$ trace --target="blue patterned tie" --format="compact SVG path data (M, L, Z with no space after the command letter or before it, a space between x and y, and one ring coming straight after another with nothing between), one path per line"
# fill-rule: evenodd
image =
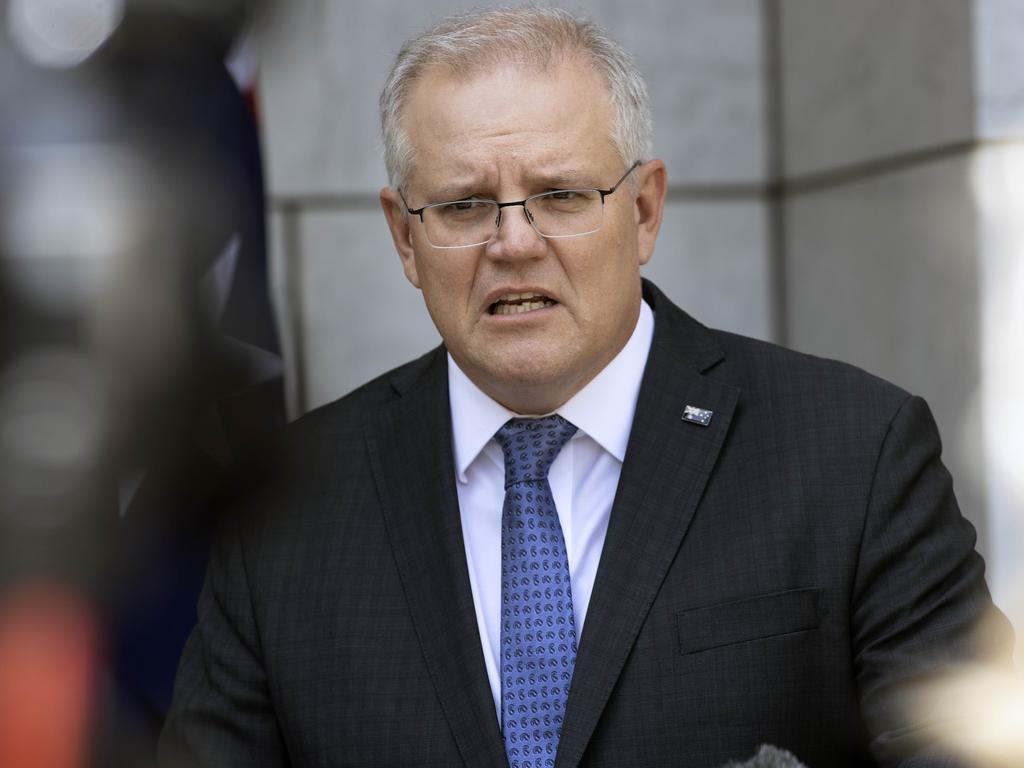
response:
M577 649L569 572L565 542L547 476L551 463L578 428L558 415L541 418L509 420L494 436L505 454L505 495L502 518L501 709L503 735L510 768L547 768L554 765Z

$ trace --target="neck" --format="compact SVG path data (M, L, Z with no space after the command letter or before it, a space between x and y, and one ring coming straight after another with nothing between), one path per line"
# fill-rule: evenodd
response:
M564 388L553 392L548 388L544 387L516 386L501 388L506 391L494 391L477 384L484 392L501 405L520 416L538 416L553 413L586 385L594 377L592 375L573 388Z

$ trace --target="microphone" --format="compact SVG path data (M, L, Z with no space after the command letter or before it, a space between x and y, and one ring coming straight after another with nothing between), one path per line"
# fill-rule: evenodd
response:
M741 763L733 762L721 767L723 768L808 768L789 752L770 745L761 745L757 753L750 759Z

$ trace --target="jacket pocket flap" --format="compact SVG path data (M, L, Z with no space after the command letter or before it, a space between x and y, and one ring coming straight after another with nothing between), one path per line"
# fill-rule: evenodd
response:
M818 610L818 597L820 590L816 588L805 588L750 597L714 605L685 610L676 614L681 654L688 654L733 644L817 628L819 623Z

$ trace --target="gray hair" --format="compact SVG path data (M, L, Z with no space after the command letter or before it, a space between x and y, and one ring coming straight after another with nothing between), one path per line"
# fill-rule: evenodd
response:
M443 66L456 75L467 76L484 69L509 63L544 71L554 63L574 56L589 64L607 82L609 102L615 115L611 129L612 142L625 164L646 160L650 153L651 121L645 82L628 53L593 22L579 19L562 9L537 6L478 10L451 16L406 42L400 50L379 99L385 161L390 185L399 188L412 168L413 149L400 120L411 88L429 67Z

